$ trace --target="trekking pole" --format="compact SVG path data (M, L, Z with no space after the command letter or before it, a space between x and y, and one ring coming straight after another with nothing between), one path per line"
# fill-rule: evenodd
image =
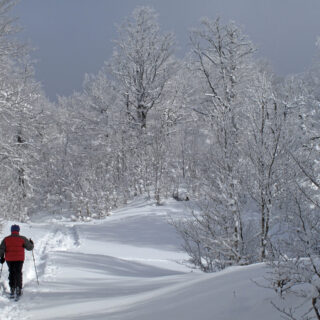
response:
M1 293L5 292L4 291L4 285L5 284L1 283ZM3 264L2 264L0 272L0 279L1 279L3 267Z
M32 253L34 265L36 277L38 285L39 285L39 282L37 270L35 261L34 252L32 249Z

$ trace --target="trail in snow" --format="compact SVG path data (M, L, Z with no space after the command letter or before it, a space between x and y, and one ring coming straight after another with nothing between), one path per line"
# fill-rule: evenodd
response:
M31 224L21 224L21 234L29 238L33 239L36 245L34 252L37 272L41 283L49 279L54 281L54 277L59 267L53 263L49 257L53 254L60 251L66 251L79 246L79 236L77 233L76 226L69 226L49 224L39 224L33 223ZM26 251L26 259L23 270L24 294L18 303L8 299L7 294L9 292L8 277L8 272L6 264L4 263L1 282L2 284L2 294L0 297L0 309L1 307L0 319L12 320L15 319L27 319L26 314L27 306L29 302L28 295L34 296L41 293L41 285L39 288L36 282L36 272L31 252ZM9 232L5 233L6 230L10 230L10 225L14 222L8 222L3 229L4 232L3 237L9 234Z
M213 320L229 320L235 318L239 320L281 320L280 316L269 302L277 298L272 290L256 286L252 280L264 282L265 266L261 265L229 269L220 273L207 275L190 269L183 263L187 257L181 250L181 241L172 226L167 223L169 216L174 218L182 215L188 209L180 202L170 201L164 206L156 206L143 200L132 202L129 206L116 211L105 220L86 223L79 223L60 221L53 221L21 225L21 233L35 240L35 255L41 286L37 286L31 253L26 253L27 257L24 268L24 295L18 303L13 303L0 296L0 319L41 320L51 319L58 320L95 320L99 319L118 320ZM7 271L3 272L2 281L7 278ZM9 230L10 222L4 229Z

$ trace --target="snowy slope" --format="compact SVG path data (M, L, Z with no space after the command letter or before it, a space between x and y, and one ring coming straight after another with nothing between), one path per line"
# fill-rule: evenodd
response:
M26 253L27 257L24 268L24 294L19 302L8 301L6 297L0 297L0 319L36 319L92 320L99 319L180 320L258 320L282 319L277 311L271 306L270 301L277 298L273 291L256 285L254 281L263 283L266 270L265 266L260 264L246 267L231 268L216 274L204 274L190 269L182 263L187 257L180 249L180 241L173 227L167 223L168 216L177 217L185 210L182 202L169 201L165 206L158 207L142 200L131 203L127 208L116 211L105 220L86 223L78 223L63 221L54 221L38 223L21 224L21 234L34 239L36 247L34 251L41 286L37 286L31 253ZM5 264L1 280L7 289L7 268ZM2 236L6 236L9 224L3 230Z

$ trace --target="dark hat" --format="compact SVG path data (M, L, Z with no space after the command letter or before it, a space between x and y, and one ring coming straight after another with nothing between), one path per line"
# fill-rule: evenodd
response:
M19 225L12 225L11 228L11 232L19 232L20 230L20 229Z

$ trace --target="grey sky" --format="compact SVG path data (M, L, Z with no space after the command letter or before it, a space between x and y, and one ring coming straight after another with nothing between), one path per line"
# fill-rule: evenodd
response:
M95 73L102 67L103 63L111 57L113 45L112 40L117 37L116 24L120 24L133 10L136 6L148 5L154 8L159 14L159 21L163 31L171 31L175 33L179 48L176 55L182 56L188 49L188 30L198 25L200 18L206 16L213 19L219 16L225 21L234 20L250 38L258 49L258 55L269 60L277 73L283 75L302 72L310 65L316 51L315 46L316 37L320 34L320 0L21 0L12 13L19 18L19 23L24 29L20 36L32 44L36 49L32 56L37 60L36 67L36 77L41 82L46 93L51 100L55 99L57 95L69 95L74 91L81 90L84 73Z

